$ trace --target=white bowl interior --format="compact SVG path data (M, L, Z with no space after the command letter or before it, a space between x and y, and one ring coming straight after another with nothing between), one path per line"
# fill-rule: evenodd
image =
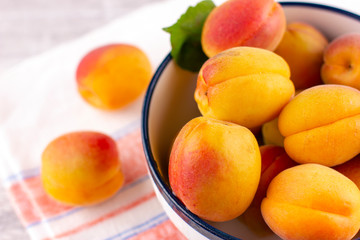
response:
M157 84L152 96L149 112L149 129L150 145L155 160L160 168L160 172L166 183L168 183L168 170L167 170L169 155L173 141L177 134L184 124L195 116L200 116L200 113L194 101L193 97L196 84L196 80L197 74L182 70L171 60L162 73Z
M171 60L166 66L159 78L150 99L148 121L148 132L151 151L154 158L158 166L162 179L161 184L165 185L168 184L168 163L170 150L174 139L181 128L191 119L201 115L194 100L194 94L197 74L192 73L182 70ZM288 22L299 21L303 21L313 25L324 33L330 40L342 34L350 32L360 32L360 18L353 14L327 7L308 4L302 5L293 3L283 5ZM216 228L233 236L243 239L281 239L274 235L260 236L248 229L239 218L231 221L222 223L208 223ZM185 232L186 229L179 229Z

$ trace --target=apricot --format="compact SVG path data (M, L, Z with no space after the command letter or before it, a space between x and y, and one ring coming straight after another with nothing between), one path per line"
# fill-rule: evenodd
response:
M324 50L328 43L328 41L324 35L316 28L304 22L294 22L287 25L287 29L281 41L274 52L284 58L289 65L291 73L291 79L294 83L296 89L305 89L323 83L320 74L323 61L323 56Z
M169 179L171 188L174 193L184 204L193 213L204 219L217 222L227 221L235 218L242 214L248 207L253 199L260 179L261 163L259 148L256 139L250 130L239 125L214 119L203 117L197 117L188 122L181 130L177 136L171 150L169 165Z
M269 145L274 145L283 147L284 143L284 138L281 134L278 128L278 118L276 118L272 120L263 124L261 130L262 135L264 143L264 144Z
M353 181L358 187L360 190L360 155L357 155L357 156L350 160L340 165L334 167L334 169L338 171Z
M264 49L249 47L237 47L225 51L209 59L204 63L199 72L195 94L195 99L199 109L203 116L214 118L239 124L252 129L260 126L264 123L270 121L278 116L281 110L290 100L294 93L294 86L290 78L290 71L288 65L281 57L270 51Z
M302 240L312 240L339 239L343 240L350 239L358 232L360 225L360 192L356 185L348 178L331 168L318 164L303 164L284 170L271 181L267 191L267 195L262 202L261 207L261 211L265 221L272 230L283 239Z
M273 0L229 0L212 10L205 21L202 32L201 43L204 52L209 58L227 49L240 46L247 46L267 49L273 51L277 46L281 40L286 28L286 19L281 5Z
M317 163L329 166L334 166L346 162L355 156L360 153L360 91L351 87L339 85L318 85L305 90L293 98L284 108L280 114L278 123L281 134L285 137L284 144L285 150L292 159L299 163Z
M98 132L80 131L65 134L55 139L48 144L42 154L41 178L45 191L54 199L65 204L72 205L90 205L98 203L108 198L118 191L123 184L124 180L124 176L121 170L118 151L115 141L111 137Z
M356 88L360 90L360 33L348 33L340 36L331 41L324 53L324 63L321 70L321 75L324 82L328 84L340 84L350 86Z
M140 49L134 46L126 44L112 44L94 49L81 59L76 72L76 77L78 90L83 99L93 106L102 109L113 110L118 109L132 102L144 92L148 85L152 76L152 69L151 64L146 54Z

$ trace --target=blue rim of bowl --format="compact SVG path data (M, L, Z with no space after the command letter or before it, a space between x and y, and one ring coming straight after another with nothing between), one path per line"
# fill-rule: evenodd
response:
M156 162L153 156L149 140L148 117L152 96L159 78L164 70L172 59L170 52L158 67L150 83L145 96L142 112L141 127L142 141L146 159L150 173L154 181L160 192L172 209L176 211L181 217L181 218L205 237L209 237L226 240L242 240L230 235L212 226L188 210L185 206L173 193L168 185L163 181ZM282 2L278 2L283 6L295 6L315 8L332 11L355 19L360 21L360 16L354 13L335 7L315 3L301 2Z

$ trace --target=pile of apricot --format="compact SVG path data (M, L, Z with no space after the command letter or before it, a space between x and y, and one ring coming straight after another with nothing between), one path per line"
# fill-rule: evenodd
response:
M199 71L194 97L202 116L193 119L183 127L175 140L170 154L169 177L172 190L188 209L202 218L211 221L227 221L248 213L252 209L258 209L262 218L274 233L284 239L352 239L360 228L360 75L360 33L345 34L329 41L320 30L307 23L301 22L287 23L281 5L271 0L230 0L215 8L206 19L202 35L202 47L209 58Z

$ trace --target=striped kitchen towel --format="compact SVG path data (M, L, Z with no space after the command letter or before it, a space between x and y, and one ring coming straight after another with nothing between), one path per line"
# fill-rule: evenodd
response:
M110 43L129 43L137 46L147 53L155 69L170 50L169 36L161 29L174 23L180 15L187 8L188 3L170 0L144 7L76 40L60 46L50 51L30 59L11 69L0 77L0 173L1 181L18 216L32 239L130 239L135 240L186 239L170 221L157 200L148 174L140 136L140 120L143 97L121 110L111 112L98 110L90 106L81 98L76 89L75 72L80 59L92 49ZM51 199L45 194L40 179L41 157L42 152L50 141L64 133L82 130L98 131L112 136L118 144L122 166L125 174L125 184L113 197L102 203L88 207L71 207L60 204Z
M7 177L4 181L10 197L23 224L33 239L130 239L134 240L147 239L186 239L172 224L156 199L147 170L145 159L142 149L139 125L139 121L135 121L114 134L119 149L122 168L125 173L125 184L114 196L105 202L91 207L70 207L56 202L47 196L42 187L39 168L28 169Z

